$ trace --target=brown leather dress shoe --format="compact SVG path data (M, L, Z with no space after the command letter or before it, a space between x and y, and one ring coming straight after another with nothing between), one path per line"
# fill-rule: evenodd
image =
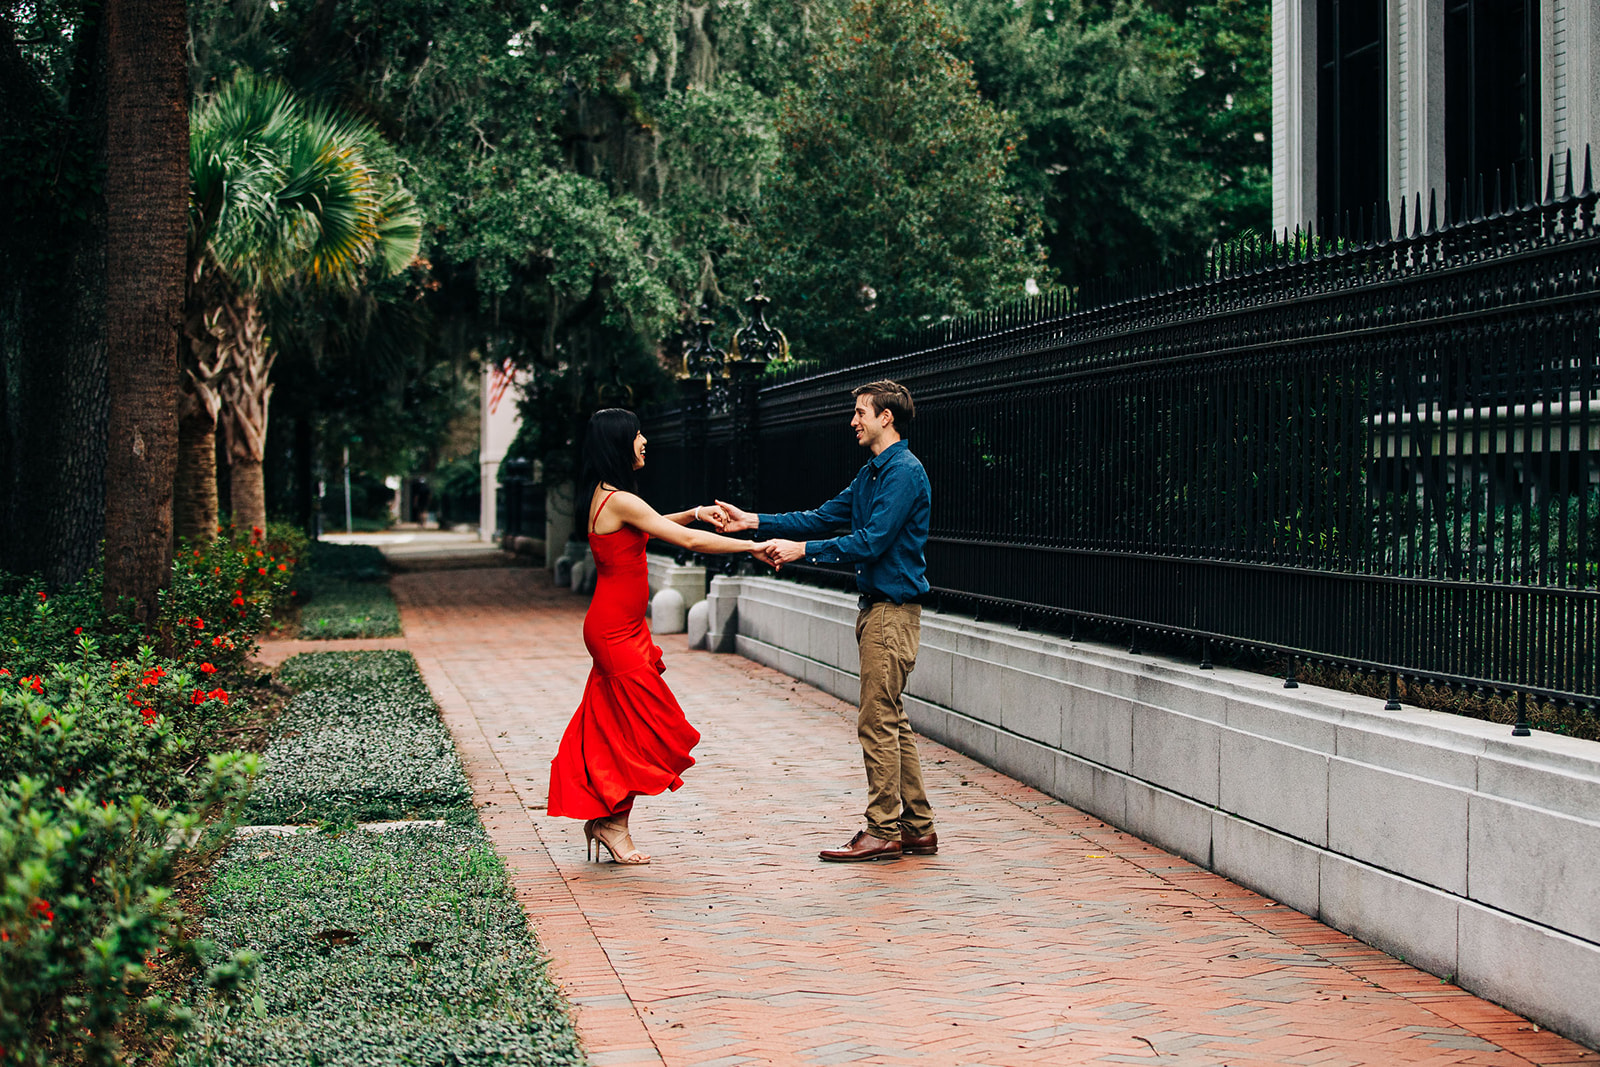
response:
M875 837L864 831L859 831L845 848L834 850L824 850L819 853L820 860L831 862L857 862L898 858L902 853L901 841L895 840L886 840Z
M903 831L900 842L903 854L912 855L932 855L937 853L938 849L937 832L931 832L922 836L915 836Z

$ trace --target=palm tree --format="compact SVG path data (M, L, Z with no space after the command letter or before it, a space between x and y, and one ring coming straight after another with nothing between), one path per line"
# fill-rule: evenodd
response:
M177 365L176 325L183 291L183 148L185 123L184 50L187 29L185 0L117 0L104 6L107 63L105 200L107 253L105 284L106 361L111 397L105 472L105 606L112 611L127 609L143 626L155 624L159 591L166 583L171 567L172 505L176 435L173 375Z
M233 520L239 526L264 526L265 510L261 468L272 388L270 374L276 354L263 312L264 298L295 285L339 293L358 290L375 276L398 274L414 259L420 243L421 221L415 201L396 176L396 162L373 126L335 110L308 105L282 84L243 74L198 106L191 126L189 276L185 321L187 348L180 421L179 536L210 536L217 511L214 453L216 429L222 428L231 470Z

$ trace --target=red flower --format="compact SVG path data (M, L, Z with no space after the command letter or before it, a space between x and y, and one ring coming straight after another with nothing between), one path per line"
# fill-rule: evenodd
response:
M279 563L277 569L280 571L287 571L287 564Z
M203 619L197 616L194 620L193 625L195 629L203 629L205 624Z
M198 639L194 639L193 644L194 647L199 647L203 644L202 640L197 638Z
M73 632L75 636L77 635L81 635L83 631L83 627L79 626L80 627L75 628Z
M9 932L4 930L0 930L0 942L9 942L10 939Z
M155 708L146 706L139 708L145 725L152 726L155 724L158 717L158 713Z
M229 703L229 694L220 687L211 691L207 695L211 698L221 700L225 705Z
M42 694L44 690L39 676L36 675L32 676L24 676L18 679L18 684L20 687L29 688L36 694Z
M198 705L204 703L208 697L202 689L197 689L193 691L191 698L191 704Z
M224 642L224 638L219 635L212 638L212 647L220 647Z
M265 566L257 568L259 575L265 576L267 574L267 570Z
M218 670L214 665L209 662L203 662L200 666L200 670L204 673L209 674L214 673Z
M245 602L243 596L237 596L230 602L235 606L243 606Z
M45 602L47 599L47 594L43 591L38 591L36 595L41 602Z
M0 667L0 677L10 676L10 672L7 668Z

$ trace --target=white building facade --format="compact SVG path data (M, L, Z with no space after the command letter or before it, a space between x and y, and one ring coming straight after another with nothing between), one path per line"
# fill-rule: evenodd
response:
M1372 217L1377 205L1422 202L1425 219L1430 191L1457 202L1465 180L1469 205L1481 194L1491 208L1498 179L1506 199L1546 185L1546 160L1555 156L1557 192L1565 180L1565 154L1572 151L1575 187L1582 183L1585 146L1600 145L1600 0L1273 0L1273 219L1278 232L1298 226L1333 234Z

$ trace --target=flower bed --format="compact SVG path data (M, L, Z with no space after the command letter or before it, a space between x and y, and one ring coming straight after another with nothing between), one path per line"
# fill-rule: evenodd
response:
M153 633L142 633L101 609L99 577L92 575L71 588L53 594L38 582L0 574L0 975L0 1063L116 1062L118 1028L136 1007L157 1023L181 1024L183 1014L147 991L148 968L154 956L193 949L181 934L169 887L174 870L213 846L220 835L205 828L237 811L257 766L256 756L226 749L224 741L247 712L236 688L259 627L286 595L297 546L293 538L257 530L224 536L180 554Z
M301 689L279 721L285 728L266 755L250 818L260 820L295 805L300 817L341 823L336 832L240 833L217 864L205 900L205 932L220 954L249 955L255 972L232 989L198 983L196 1024L178 1057L179 1064L227 1065L481 1063L564 1065L584 1062L565 1005L546 972L545 961L478 819L445 730L408 653L378 652L305 654L286 663L280 677ZM394 819L421 814L448 820L446 825L416 825L380 833L348 826L350 815Z

